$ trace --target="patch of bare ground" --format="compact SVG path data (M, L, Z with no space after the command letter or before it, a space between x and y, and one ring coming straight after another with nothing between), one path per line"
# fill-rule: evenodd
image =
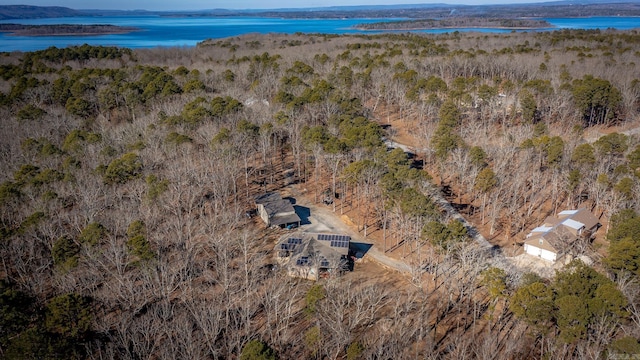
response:
M355 286L363 287L369 285L380 285L384 288L390 289L393 292L399 292L412 285L411 284L408 279L402 274L395 271L390 271L382 265L375 261L365 259L362 261L357 263L356 266L357 271L350 272L345 275L350 282Z
M374 113L374 119L382 126L388 130L388 133L393 140L401 144L403 144L416 149L423 147L420 140L414 135L417 131L417 125L414 121L408 120L400 116L399 112L391 106L387 106L383 104L379 104Z
M621 123L610 126L600 125L596 125L588 128L583 131L582 137L588 142L594 142L602 136L613 133L622 133L629 136L634 135L640 134L640 117L636 117L636 118L621 122Z
M400 244L399 234L391 230L385 230L379 226L376 219L372 214L377 211L378 205L364 201L364 197L349 191L345 193L340 193L338 198L334 199L334 204L324 205L315 194L323 191L322 185L317 186L310 178L306 183L297 185L298 190L297 195L301 197L302 202L312 208L311 214L319 211L331 213L334 218L346 226L355 240L372 244L374 248L372 251L379 251L383 256L397 260L410 262L408 258L415 249L410 249L407 244ZM319 184L326 184L328 179L319 179ZM397 266L386 266L397 270L401 267L399 263ZM334 222L330 227L334 229L339 228ZM326 215L323 219L330 219Z

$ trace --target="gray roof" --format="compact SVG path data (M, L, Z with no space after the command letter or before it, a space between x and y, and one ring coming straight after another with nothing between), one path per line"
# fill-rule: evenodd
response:
M348 255L350 237L346 235L332 234L325 234L297 232L293 234L284 236L276 245L276 250L282 258L281 251L289 252L290 259L289 264L295 266L303 266L323 268L335 268L340 266L342 257Z
M295 210L290 201L282 198L278 192L270 192L255 197L254 199L256 204L263 206L268 215L270 224L273 225L284 225L294 223L298 223L301 221L300 217L296 214Z
M275 226L290 224L295 223L299 223L301 220L299 216L294 212L291 214L277 214L273 216L270 216L270 224L273 225L277 225Z
M275 192L270 192L264 194L258 195L254 197L254 200L256 204L265 204L271 202L277 201L281 201L282 199L281 195L279 193Z

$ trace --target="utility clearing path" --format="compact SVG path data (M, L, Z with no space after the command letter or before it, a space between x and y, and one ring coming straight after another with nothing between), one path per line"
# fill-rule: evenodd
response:
M499 251L489 251L493 266L497 266L504 269L509 268L515 268L522 272L534 272L543 277L548 278L552 278L556 270L563 266L563 262L558 262L551 264L541 259L524 254L513 257L509 257ZM458 212L455 208L444 196L440 189L430 183L426 183L427 193L431 198L439 207L443 211L451 218L460 221L466 228L470 236L480 246L488 250L494 250L494 246L481 234L479 230ZM408 145L386 139L385 142L388 148L399 148L407 153L414 154L417 152L426 152L430 150L426 149L416 149ZM636 130L639 134L640 130Z
M432 184L427 183L428 194L432 199L440 208L443 211L451 218L458 220L465 226L469 235L481 246L487 248L491 248L493 247L487 240L478 230L478 229L469 222L446 200L441 191ZM385 144L390 148L399 148L408 153L412 153L416 151L407 145L386 139Z

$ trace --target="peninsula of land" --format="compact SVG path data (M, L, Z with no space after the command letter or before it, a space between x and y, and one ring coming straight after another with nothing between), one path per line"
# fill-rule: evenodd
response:
M39 25L32 25L10 24L0 24L0 32L6 32L16 36L75 36L98 35L121 34L140 30L134 27L127 27L104 24L87 25L69 24Z
M519 30L552 28L554 26L545 20L531 19L515 19L493 18L463 17L456 18L436 19L425 19L385 22L365 23L356 25L355 28L359 30L416 30L437 29L460 28L499 28Z

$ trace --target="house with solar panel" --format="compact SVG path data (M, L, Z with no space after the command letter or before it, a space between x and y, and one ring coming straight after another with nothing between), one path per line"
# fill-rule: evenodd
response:
M280 194L276 192L270 192L258 196L254 198L258 213L263 221L266 223L267 227L276 226L283 228L299 227L301 220L290 201L282 198Z
M351 239L349 235L317 233L297 232L299 233L283 236L276 245L275 251L278 262L286 268L290 276L299 277L314 280L339 274L348 265L349 247Z
M548 217L543 224L533 229L527 236L524 245L524 249L525 253L553 262L571 251L577 241L581 239L586 239L591 240L594 234L601 225L596 217L591 212L584 208L574 210L565 210L558 213L557 215Z

